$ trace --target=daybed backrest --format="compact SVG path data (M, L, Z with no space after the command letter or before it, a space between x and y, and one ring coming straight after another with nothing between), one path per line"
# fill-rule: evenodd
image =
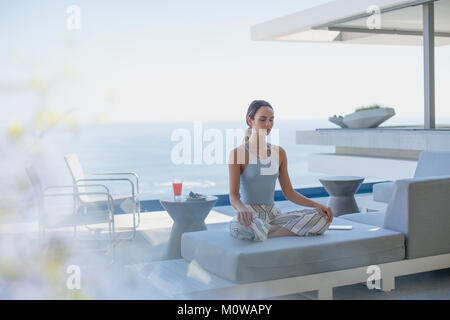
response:
M414 176L415 177L441 176L450 175L450 152L422 151L420 154Z
M410 259L447 253L450 253L450 175L421 178L402 179L395 182L393 194L387 208L384 223L385 228L397 231L404 233L406 241L406 257Z

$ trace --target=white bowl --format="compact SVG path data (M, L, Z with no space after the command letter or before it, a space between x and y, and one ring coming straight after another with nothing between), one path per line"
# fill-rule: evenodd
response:
M349 128L374 128L378 126L396 114L393 108L378 108L376 109L372 109L361 111L355 112L351 114L344 116L343 123Z

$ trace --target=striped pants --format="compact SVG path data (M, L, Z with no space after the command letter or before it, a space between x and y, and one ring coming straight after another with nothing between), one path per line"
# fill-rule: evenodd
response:
M245 205L253 214L253 221L249 227L240 224L235 216L230 223L230 232L233 237L239 239L257 241L263 241L267 240L269 230L272 225L280 226L294 233L299 236L303 236L318 235L322 234L327 230L330 223L315 209L304 209L291 211L283 213L273 205Z

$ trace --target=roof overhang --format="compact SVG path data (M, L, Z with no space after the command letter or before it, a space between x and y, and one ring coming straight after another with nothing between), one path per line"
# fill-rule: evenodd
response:
M400 45L423 45L423 10L421 5L425 3L434 2L435 46L450 45L450 0L412 0L408 1L400 0L338 0L255 25L251 27L251 40L268 41L313 42Z

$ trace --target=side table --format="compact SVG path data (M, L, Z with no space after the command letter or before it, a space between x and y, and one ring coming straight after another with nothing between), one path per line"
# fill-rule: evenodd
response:
M359 188L364 179L363 177L355 176L331 176L329 177L323 177L318 179L322 184L327 192L329 193L330 197L328 201L328 205L333 210L334 216L338 216L344 214L361 212L360 211L354 197L354 195Z
M169 239L165 259L177 259L181 258L181 238L183 233L196 231L207 230L204 220L212 209L218 199L216 196L208 196L203 200L179 200L161 199L160 202L163 207L168 213L174 221Z

